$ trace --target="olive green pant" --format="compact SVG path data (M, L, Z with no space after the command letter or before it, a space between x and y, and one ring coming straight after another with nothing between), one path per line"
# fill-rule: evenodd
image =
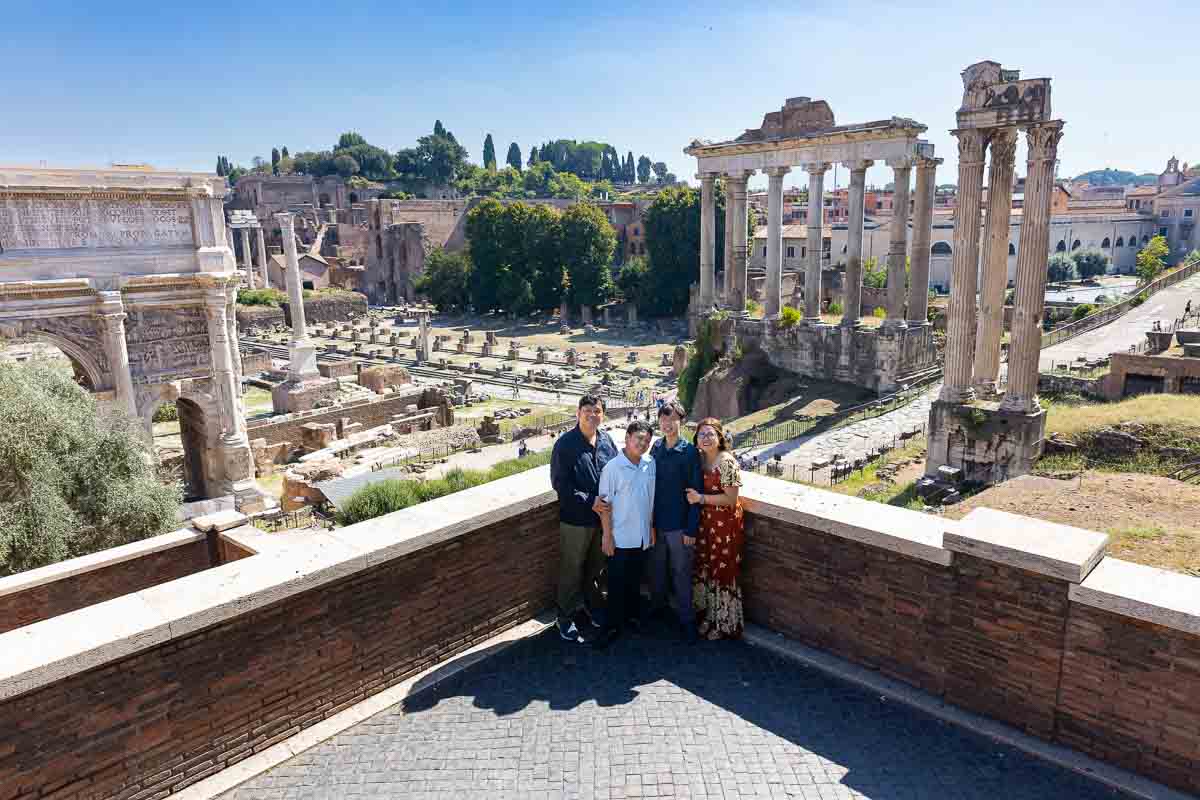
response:
M583 607L586 599L589 609L599 609L602 605L600 579L606 565L606 559L602 550L602 528L578 526L560 522L560 562L557 598L558 613L560 618L569 618Z

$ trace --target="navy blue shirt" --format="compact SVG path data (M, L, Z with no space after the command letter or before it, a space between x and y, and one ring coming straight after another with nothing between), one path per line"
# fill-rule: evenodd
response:
M687 503L685 489L692 488L703 494L702 474L699 450L680 436L673 448L667 448L665 438L658 439L651 450L651 456L656 464L656 480L653 515L653 526L659 532L682 530L689 536L697 536L700 518L700 506Z
M610 435L601 429L597 431L595 445L589 443L577 426L559 437L553 447L551 465L551 483L558 496L560 521L567 524L588 527L600 527L600 520L592 508L598 492L600 474L606 464L619 454Z

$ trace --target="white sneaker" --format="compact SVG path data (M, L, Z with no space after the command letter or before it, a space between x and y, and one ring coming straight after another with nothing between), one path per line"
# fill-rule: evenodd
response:
M584 639L580 634L574 621L567 619L566 620L560 619L557 623L557 628L561 638L566 641L577 643L583 643Z

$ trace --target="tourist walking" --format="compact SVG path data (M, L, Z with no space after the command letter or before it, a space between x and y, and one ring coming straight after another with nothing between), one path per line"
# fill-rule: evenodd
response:
M650 554L651 614L665 613L669 608L669 595L674 594L677 620L684 638L691 644L697 637L692 595L692 583L695 547L700 523L700 506L687 503L687 489L701 491L703 487L699 450L680 436L680 425L687 413L675 399L664 403L660 401L658 423L661 436L650 451L655 465L655 490L652 522L656 533L654 546Z
M739 638L743 629L743 612L741 588L739 582L744 542L743 513L739 497L741 478L737 461L729 451L729 446L720 422L714 418L705 418L698 426L694 441L701 455L703 490L687 489L687 502L700 506L700 522L695 557L693 596L699 635L709 639Z
M605 465L618 454L611 436L599 428L604 418L604 400L594 395L585 395L578 400L577 425L558 438L553 446L551 462L551 481L559 501L559 526L560 560L557 597L558 631L566 641L585 642L584 630L590 636L599 625L596 618L601 612L601 595L598 581L605 566L605 557L601 547L601 529L599 513L608 513L612 507L598 500L600 476Z
M592 642L597 648L606 646L627 628L640 627L640 591L645 552L655 545L652 516L655 494L655 463L647 453L652 437L652 428L644 421L633 421L627 426L623 451L604 466L599 483L599 494L610 506L611 511L601 514L602 533L602 549L607 558L608 606L606 610L604 631Z

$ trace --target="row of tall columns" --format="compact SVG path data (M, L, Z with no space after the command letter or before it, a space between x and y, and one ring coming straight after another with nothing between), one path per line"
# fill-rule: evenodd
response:
M1003 334L1004 296L1007 285L1008 245L1017 134L1016 128L1002 128L994 131L989 138L988 202L985 217L980 273L979 310L977 321L972 383L977 396L993 396L998 389L1001 341Z
M1003 321L1003 296L1007 281L1007 254L1012 182L1017 134L1014 128L997 128L989 132L977 128L953 131L959 142L958 204L952 266L952 288L948 318L945 377L940 400L963 404L997 389ZM1036 397L1042 333L1051 200L1058 143L1063 133L1061 120L1026 127L1028 159L1020 246L1018 252L1007 388L1000 405L1003 410L1031 414L1039 409ZM980 255L980 229L985 151L990 148L992 158L989 174L989 196L981 264ZM982 270L982 288L977 280ZM976 315L976 294L980 311Z
M933 208L936 190L936 169L944 160L930 157L919 157L916 162L916 176L912 218L913 227L907 307L907 319L910 326L926 324L928 317L930 253Z
M782 267L782 228L783 182L784 176L791 170L788 166L766 168L768 179L768 203L766 281L765 292L765 315L767 319L778 318L781 313Z
M811 323L819 323L821 314L821 299L823 240L823 187L824 175L831 165L824 162L815 162L804 167L809 176L807 232L807 260L805 266L804 291L804 321Z
M869 159L849 163L850 173L847 242L847 257L844 280L845 298L842 326L853 327L860 322L862 298L862 257L863 231L865 208L865 182L866 170L875 163Z
M1057 147L1062 135L1062 121L1055 121L1032 126L1027 131L1028 158L1021 239L1017 260L1015 303L1011 331L1008 386L1000 408L1005 410L1026 413L1038 411L1037 392L1042 332L1041 328L1047 272L1046 268L1049 238L1050 206L1054 183L1054 169L1057 158Z
M255 289L255 280L253 258L250 239L250 229L242 226L241 231L242 250L244 263L243 265L246 273L248 288Z
M287 272L286 280L291 320L291 331L289 369L289 379L298 382L319 376L316 365L315 348L307 337L305 313L295 240L293 215L289 213L277 213L276 219L280 225Z

